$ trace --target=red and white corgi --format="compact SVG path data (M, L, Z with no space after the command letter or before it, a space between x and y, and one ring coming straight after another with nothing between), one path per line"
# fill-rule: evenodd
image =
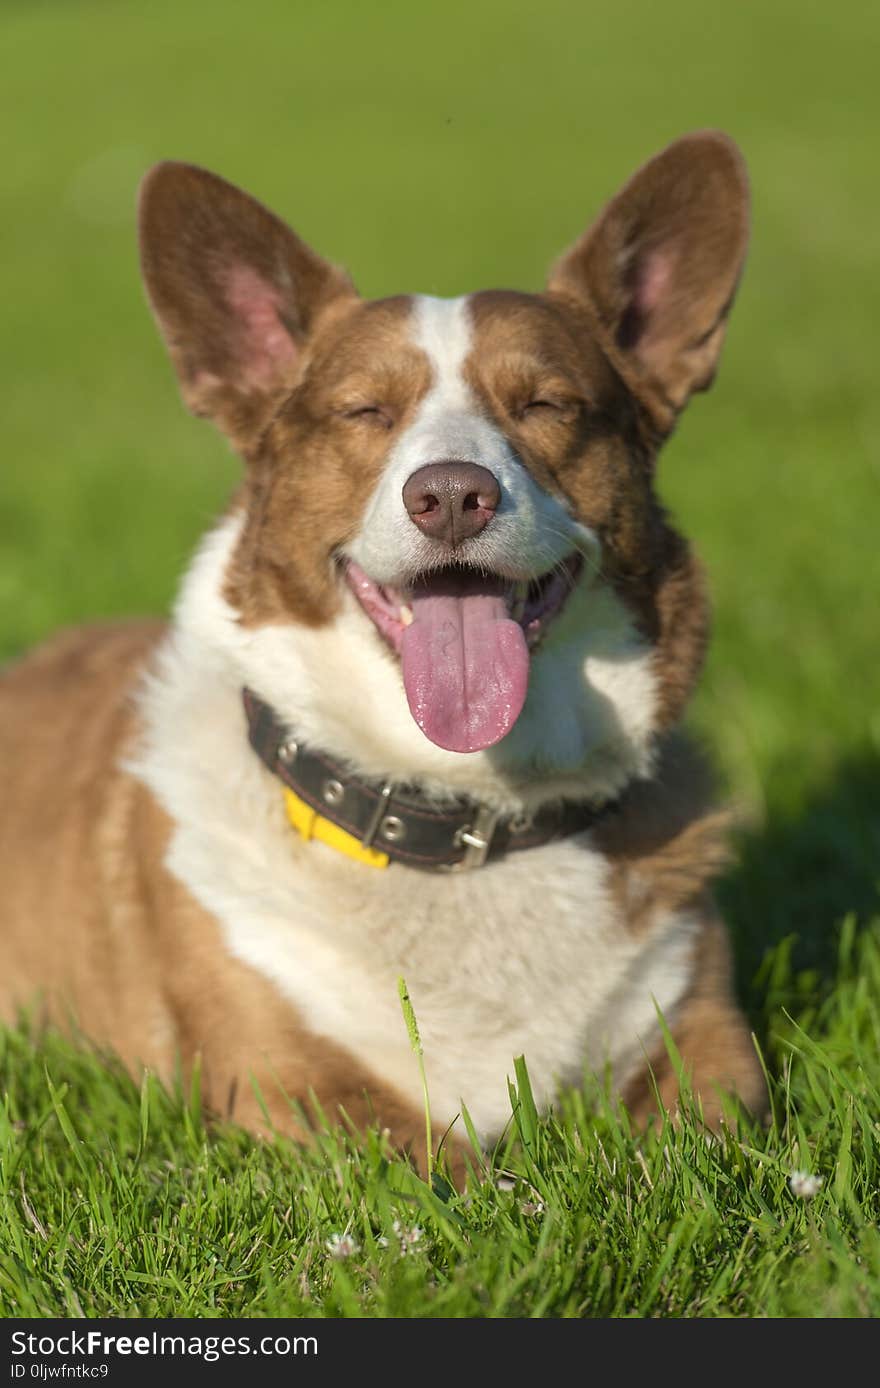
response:
M655 457L691 394L711 384L747 247L749 196L742 158L728 137L710 131L681 138L641 168L553 269L544 294L490 290L447 300L417 295L362 301L345 272L323 260L260 204L207 171L174 162L154 167L142 187L140 225L144 282L190 409L213 418L245 459L244 482L187 571L170 626L139 621L64 633L9 670L0 683L0 743L5 792L0 818L0 1005L6 1018L38 995L47 1014L167 1077L199 1058L211 1108L258 1130L266 1126L254 1079L278 1129L307 1137L297 1104L388 1126L397 1144L424 1158L420 1077L400 1011L397 980L405 977L421 1031L434 1124L441 1132L466 1105L486 1145L509 1121L508 1076L523 1053L539 1103L606 1066L639 1121L678 1094L656 1014L664 1014L710 1123L721 1116L724 1090L760 1106L764 1086L747 1029L732 997L726 936L709 899L709 881L724 858L725 817L713 810L701 768L676 728L699 673L709 625L700 567L656 498Z

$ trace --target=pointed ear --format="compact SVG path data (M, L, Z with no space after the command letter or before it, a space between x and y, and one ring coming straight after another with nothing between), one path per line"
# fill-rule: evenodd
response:
M183 163L167 162L155 166L142 181L139 220L142 272L149 299L179 377L184 401L195 414L210 416L240 449L247 451L282 395L295 381L301 349L318 314L334 298L355 293L346 273L321 259L283 223L251 197L207 171Z
M549 290L591 305L610 356L661 432L667 433L692 393L708 388L713 380L748 241L748 185L744 162L734 142L718 131L690 134L673 143L642 167L552 270Z

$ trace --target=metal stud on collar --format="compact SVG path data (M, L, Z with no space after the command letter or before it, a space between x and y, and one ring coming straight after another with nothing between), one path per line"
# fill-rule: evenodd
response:
M406 828L404 821L397 816L389 815L384 817L379 826L379 834L386 841L392 843L400 842L405 836Z
M331 806L337 806L343 801L345 794L345 789L343 785L339 780L331 778L325 781L322 787L322 796L325 802Z
M277 752L277 757L284 765L289 766L295 761L299 749L297 741L291 737L282 742L278 747Z

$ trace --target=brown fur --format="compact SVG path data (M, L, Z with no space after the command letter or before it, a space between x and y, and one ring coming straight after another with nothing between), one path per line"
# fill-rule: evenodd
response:
M653 465L656 450L641 440L634 399L598 344L594 317L582 307L555 296L534 296L497 291L475 295L473 305L477 343L468 368L469 380L487 410L508 435L533 474L553 494L564 497L603 543L603 574L633 614L642 633L655 648L655 667L660 687L661 726L669 727L679 718L699 674L707 642L709 614L700 568L685 540L673 529L654 492ZM528 401L551 401L529 408Z
M140 202L141 272L180 380L185 401L194 413L215 418L237 447L246 453L274 407L278 394L295 378L300 347L330 304L355 294L345 272L326 263L266 208L213 174L187 165L158 164L143 181ZM255 305L248 331L242 332L233 271L244 267L263 299ZM259 340L261 327L265 336L275 330L275 353Z
M761 1113L767 1104L765 1081L750 1034L733 996L731 959L727 936L711 899L710 885L730 859L730 814L714 808L714 788L704 760L690 741L675 733L666 739L653 780L635 783L595 831L595 839L612 866L611 889L631 929L642 935L664 913L688 911L701 921L694 976L688 993L668 1021L692 1091L701 1101L704 1120L716 1128L725 1112L725 1091L736 1095L745 1106ZM626 1087L623 1097L636 1123L641 1125L658 1112L657 1093L664 1107L674 1112L678 1098L678 1076L664 1043L647 1058L650 1067Z
M682 1079L698 1103L705 1124L715 1131L732 1111L732 1095L758 1114L767 1107L766 1086L749 1030L733 998L730 982L731 965L729 947L724 927L714 914L709 900L704 901L703 922L698 949L696 973L687 997L679 1005L670 1033L681 1062ZM646 1058L647 1068L624 1089L623 1098L637 1126L645 1126L663 1111L677 1113L680 1085L678 1068L663 1041Z
M226 595L247 626L294 618L311 626L330 620L339 608L339 588L333 554L353 535L384 464L394 433L407 424L430 384L425 356L404 339L409 300L398 298L369 303L348 303L322 324L301 364L299 380L268 426L244 483L247 523L228 579ZM382 414L357 412L375 400L382 404Z
M707 389L714 379L727 321L742 270L748 239L748 183L743 159L733 142L717 132L698 132L673 143L639 169L574 246L560 260L550 278L551 291L590 308L605 352L639 401L656 437L666 436L692 393Z
M138 736L131 696L163 630L159 623L143 622L65 632L8 672L0 684L0 763L17 793L0 806L0 879L4 885L0 1012L9 1017L40 983L40 1016L55 1025L72 1026L115 1050L136 1074L145 1065L169 1079L179 1063L186 1074L200 1057L205 1100L215 1112L259 1132L271 1127L300 1139L307 1131L289 1099L308 1105L310 1093L334 1122L343 1110L356 1125L375 1118L393 1131L396 1143L424 1156L424 1117L325 1037L313 1036L267 980L228 953L215 922L163 866L170 824L148 791L119 766ZM253 1076L267 1101L268 1123L250 1081ZM453 1143L453 1164L461 1160Z

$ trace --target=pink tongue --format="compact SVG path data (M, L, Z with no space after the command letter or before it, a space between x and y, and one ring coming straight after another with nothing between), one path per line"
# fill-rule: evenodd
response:
M475 593L462 595L417 595L412 599L413 621L404 631L401 650L403 677L410 709L417 724L431 741L447 750L473 753L496 743L507 734L521 712L527 690L530 657L521 626L509 618L506 603L500 595Z

